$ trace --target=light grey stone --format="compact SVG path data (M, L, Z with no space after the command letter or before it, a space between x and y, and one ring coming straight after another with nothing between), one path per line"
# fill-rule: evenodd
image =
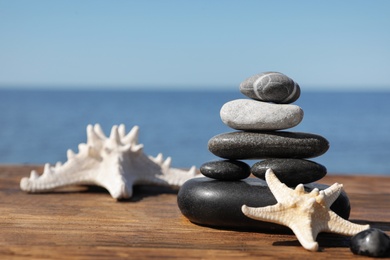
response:
M300 89L299 85L290 78L282 73L276 72L265 72L263 73L257 74L247 79L240 84L240 89L241 93L253 99L269 102L280 103L286 104L291 103L295 101L299 98L300 94Z
M234 129L241 130L278 130L291 128L297 125L302 121L304 114L302 109L297 105L285 104L275 104L253 100L247 99L238 99L226 103L221 107L220 114L221 120L228 126Z

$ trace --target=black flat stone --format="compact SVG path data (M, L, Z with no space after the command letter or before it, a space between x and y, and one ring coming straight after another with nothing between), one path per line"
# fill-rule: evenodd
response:
M325 176L327 172L326 167L313 161L301 159L268 159L255 163L251 168L252 174L261 179L265 180L265 174L268 168L271 168L280 181L284 183L288 186L295 186L301 183L304 184L313 182L319 180Z
M205 177L201 178L195 178L188 181L180 188L177 199L179 208L184 216L188 218L192 223L219 228L260 230L265 231L291 232L289 228L276 224L254 220L247 217L242 213L241 208L243 204L253 207L262 207L276 204L277 202L268 187L265 181L255 178L250 178L240 181L220 181ZM349 219L350 209L350 205L349 200L344 190L332 205L331 208L334 212L345 219ZM310 191L315 187L321 190L325 189L330 186L319 184L305 184L305 190Z
M390 240L389 236L380 229L371 228L360 232L351 238L351 243L350 247L351 251L355 254L368 256L375 257L381 257L390 256Z
M244 162L240 161L232 160L222 160L218 161L213 161L204 163L200 168L200 172L207 177L219 180L233 181L248 178L251 172L249 165Z
M254 159L277 158L311 158L319 156L325 153L329 148L329 142L323 137L318 135L307 133L280 131L256 132L250 132L239 131L235 132L232 132L220 134L211 138L208 143L208 150L218 157L229 159Z

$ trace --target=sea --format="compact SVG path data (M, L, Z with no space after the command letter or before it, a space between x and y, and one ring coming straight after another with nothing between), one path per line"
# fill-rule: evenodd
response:
M0 164L37 165L48 163L65 162L68 148L78 153L78 144L87 142L86 127L90 124L99 124L108 136L112 126L122 124L126 125L126 131L130 131L132 127L139 126L139 143L144 144L144 152L148 155L155 156L159 153L172 158L172 167L188 168L194 165L199 168L203 163L220 159L208 151L207 141L217 134L235 131L222 123L219 112L223 104L234 99L246 98L237 90L77 90L0 89ZM330 148L326 153L318 157L309 159L325 166L329 174L390 175L390 92L302 91L301 97L294 103L304 110L304 118L299 125L286 131L313 133L324 137L330 142ZM247 164L254 164L255 160L247 160Z

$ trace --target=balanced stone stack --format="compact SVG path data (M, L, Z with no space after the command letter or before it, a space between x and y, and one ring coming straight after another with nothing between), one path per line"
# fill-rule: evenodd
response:
M271 167L278 178L288 186L295 186L301 183L305 184L320 180L326 173L326 167L305 159L316 157L326 152L330 145L325 138L313 134L281 131L280 130L291 128L297 125L302 121L304 113L299 106L290 104L298 99L300 95L300 87L290 78L280 73L274 72L268 72L253 76L243 82L240 86L240 92L252 99L239 99L228 102L222 106L220 113L222 121L231 128L243 131L223 134L213 137L209 142L209 149L214 155L232 160L247 159L267 159L252 165L251 172L258 177L264 180L266 170ZM232 161L206 163L201 167L201 171L204 175L213 178L222 179L228 176L223 175L219 176L219 168L222 164L226 164L225 170Z
M328 141L321 136L313 134L287 131L280 131L296 126L302 121L304 113L299 106L291 104L300 97L300 86L287 76L277 72L268 72L255 75L242 82L239 91L251 99L239 99L228 102L223 105L220 112L221 119L228 126L238 131L220 134L211 138L208 143L209 151L224 160L207 162L200 167L201 173L209 178L196 178L185 183L180 190L178 196L178 204L182 213L194 223L220 227L245 227L267 229L284 229L276 224L255 221L244 216L240 209L243 204L254 207L263 207L277 203L265 182L265 173L268 168L272 169L280 181L291 187L303 183L307 192L314 188L325 189L326 185L313 183L326 175L326 168L318 163L306 159L317 157L325 153L329 147ZM350 211L349 200L345 193L342 193L331 208L343 218L348 219ZM251 167L242 160L260 160ZM260 179L248 178L251 173Z

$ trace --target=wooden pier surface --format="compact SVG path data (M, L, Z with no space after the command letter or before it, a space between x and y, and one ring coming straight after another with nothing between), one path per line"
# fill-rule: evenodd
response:
M0 165L0 259L151 259L277 259L306 259L310 258L321 259L369 259L366 257L353 255L349 248L350 237L321 233L317 239L322 249L318 252L309 252L302 248L293 234L275 234L218 229L200 226L191 223L181 214L177 206L177 191L164 188L140 186L135 189L134 197L130 201L117 202L103 189L87 187L74 187L47 194L27 194L19 189L20 178L28 176L33 168L42 173L42 166L14 166ZM350 220L359 223L368 223L390 234L390 177L378 176L335 175L329 174L319 182L327 184L342 183L350 199L352 209Z

